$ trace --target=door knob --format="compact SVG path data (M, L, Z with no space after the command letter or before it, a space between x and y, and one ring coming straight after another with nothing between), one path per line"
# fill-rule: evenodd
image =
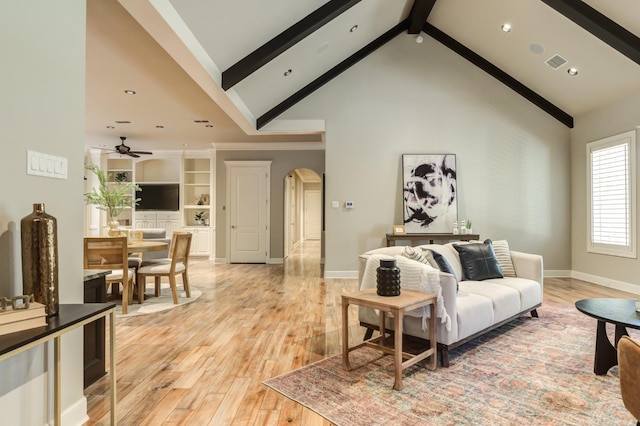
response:
M233 229L235 229L235 226L233 225L230 227Z

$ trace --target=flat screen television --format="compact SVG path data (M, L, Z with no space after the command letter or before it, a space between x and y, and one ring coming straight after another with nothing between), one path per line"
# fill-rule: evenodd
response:
M138 185L141 189L141 191L136 191L135 197L141 199L135 207L136 211L179 211L179 183L173 183L151 184L139 183Z

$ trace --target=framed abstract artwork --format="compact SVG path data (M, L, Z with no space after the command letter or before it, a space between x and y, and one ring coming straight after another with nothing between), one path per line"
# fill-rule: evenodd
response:
M403 154L402 160L403 172L403 206L404 222L407 233L451 233L454 224L457 220L457 198L456 161L455 154Z

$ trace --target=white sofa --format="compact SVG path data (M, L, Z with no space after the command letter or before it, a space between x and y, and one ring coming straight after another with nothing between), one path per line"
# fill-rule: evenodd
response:
M454 275L442 272L438 272L444 307L451 320L448 330L443 322L437 321L438 326L437 335L439 356L444 367L449 367L448 351L529 311L533 317L538 317L536 308L541 306L543 291L543 260L541 256L508 250L515 272L516 277L493 278L480 281L464 280L460 258L453 244L466 244L461 242L442 245L426 245L414 247L421 250L431 249L445 257L454 271ZM372 256L372 262L380 257L373 254L399 258L406 249L402 245L371 250L359 256L359 282L361 290L365 288L363 279L367 260ZM359 307L359 324L368 328L365 338L371 337L374 329L378 329L379 319L377 312L369 308ZM423 330L424 322L418 317L405 316L404 334L427 340L428 330ZM420 263L421 267L430 268L429 274L433 274L434 267ZM392 321L385 325L389 329L393 329ZM401 288L402 286L402 267L401 269ZM405 258L400 263L406 264ZM367 288L372 286L369 281Z

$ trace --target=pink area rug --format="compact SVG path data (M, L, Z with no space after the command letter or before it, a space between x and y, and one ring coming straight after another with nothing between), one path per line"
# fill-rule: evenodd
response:
M580 313L572 306L547 303L538 309L541 318L522 317L450 352L451 368L439 368L433 372L427 370L421 362L405 371L403 391L393 391L393 359L389 356L380 358L379 351L364 347L350 353L351 365L360 367L348 372L342 369L341 356L335 356L265 381L267 386L312 410L338 426L370 425L634 425L635 421L625 408L620 397L618 371L614 366L606 376L596 376L593 372L596 320ZM632 338L640 339L639 330L629 330Z

